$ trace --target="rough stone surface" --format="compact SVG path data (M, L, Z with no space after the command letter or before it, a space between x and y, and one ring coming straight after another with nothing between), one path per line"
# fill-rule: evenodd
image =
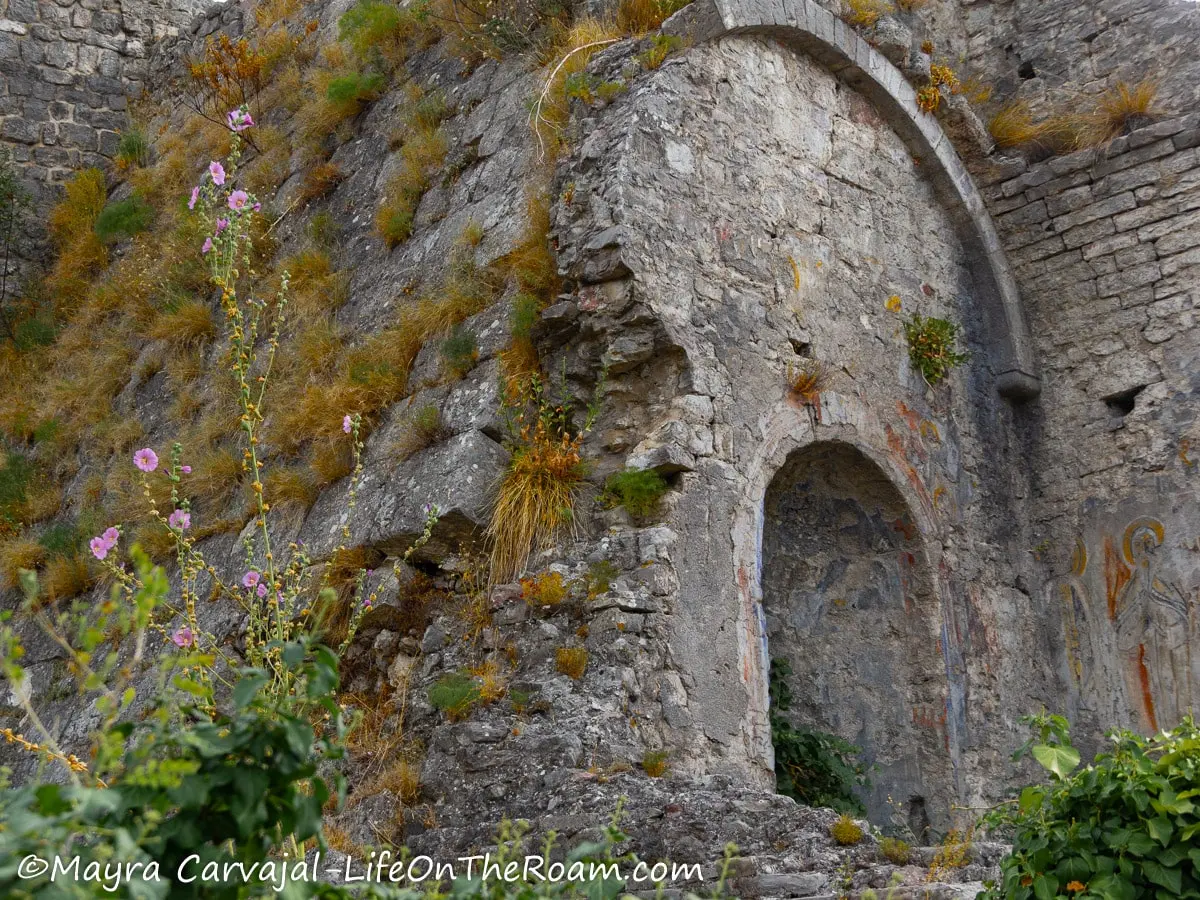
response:
M1050 571L1042 588L1047 606L1062 613L1072 713L1095 730L1113 722L1150 730L1175 723L1194 702L1200 679L1193 649L1199 644L1193 598L1200 573L1193 539L1194 467L1191 451L1200 436L1195 418L1195 308L1200 271L1200 161L1186 136L1189 121L1176 119L1135 132L1105 151L1087 151L1047 162L999 186L1014 202L998 222L1022 288L1047 379L1044 405L1031 424L1031 466L1036 494L1034 540ZM1055 172L1073 172L1070 188L1041 197Z
M410 377L413 393L386 412L367 444L356 505L348 511L346 479L326 489L311 510L275 525L275 544L301 539L318 562L344 541L388 573L424 525L426 501L444 513L421 556L379 580L381 600L343 660L347 688L355 697L390 696L378 733L421 747L419 798L407 802L376 780L386 759L351 753L352 804L337 820L355 843L389 839L440 857L491 845L500 819L522 815L568 844L589 834L626 795L631 845L645 858L714 865L728 839L741 845L737 896L838 897L837 870L850 871L853 889L887 885L874 843L837 851L826 836L831 815L774 795L767 684L771 658L791 663L794 722L841 733L878 766L867 809L877 825L891 822L898 799L906 825L923 836L951 824L951 805L986 803L1031 774L1010 769L1023 713L1066 707L1086 735L1118 723L1148 729L1173 723L1200 690L1194 596L1197 591L1194 308L1200 275L1200 131L1194 116L1159 122L1097 151L1046 161L987 159L977 193L937 120L909 107L930 58L911 49L931 33L1041 102L1060 89L1098 91L1118 77L1120 41L1170 57L1192 39L1165 32L1196 13L1172 2L930 4L928 31L893 19L874 35L895 70L841 22L786 1L766 19L757 4L693 4L669 26L698 40L653 71L630 74L645 42L624 41L598 55L591 72L629 85L610 102L574 105L570 146L553 177L553 232L565 288L532 331L545 364L577 398L599 391L600 417L582 449L592 470L570 533L533 555L526 573L561 577L567 596L557 605L528 604L521 584L480 586L476 566L493 490L509 459L499 391L511 296L472 318L480 364L459 381L449 378L433 344L420 353ZM389 251L371 228L383 186L400 161L386 139L405 98L399 87L374 102L331 158L347 176L318 206L338 223L350 288L336 323L358 337L390 321L414 278L435 279L468 220L486 229L475 260L483 266L511 253L525 229L525 188L539 181L525 109L538 77L515 63L486 62L465 75L443 49L427 48L412 67L448 95L447 142L472 162L422 198L413 239ZM0 136L48 182L109 152L122 92L136 73L166 77L213 32L243 29L241 7L215 8L166 41L155 12L135 38L96 0L77 8L10 0L0 8ZM912 369L900 323L911 312L955 320L971 358L932 388ZM57 648L30 640L31 676L66 747L77 747L96 718L73 707ZM444 676L492 663L507 692L458 722L433 707L428 690ZM670 487L654 513L637 519L605 502L604 478L625 466L657 469ZM150 441L169 440L151 408L163 376L131 379L115 408L140 419ZM444 430L406 458L396 451L416 410L439 406ZM981 844L960 885L933 886L933 897L970 896L1003 849ZM213 603L202 610L204 628L233 644L246 625L240 612ZM225 579L245 565L241 543L230 534L203 545ZM808 401L789 392L791 374L816 359L832 380ZM1179 66L1162 90L1191 103L1195 67ZM280 246L295 250L311 208L280 224ZM1021 352L1037 369L1010 368L1016 321L1032 324ZM650 751L667 753L669 778L652 779L636 769ZM587 651L580 678L560 671L558 650ZM752 33L726 34L734 14L759 15ZM304 180L295 170L275 201L286 209ZM332 33L343 4L322 5L319 27ZM924 871L901 872L914 894Z

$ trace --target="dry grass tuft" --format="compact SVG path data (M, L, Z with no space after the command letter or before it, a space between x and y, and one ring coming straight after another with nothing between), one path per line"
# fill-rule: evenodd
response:
M176 347L191 347L202 346L214 338L217 332L212 310L207 302L197 298L184 301L158 315L148 330L148 335L154 339L164 340Z
M574 680L581 678L586 669L589 657L588 651L583 648L564 648L556 649L556 667L559 672L566 675Z
M569 100L566 89L569 80L583 72L593 55L605 46L618 40L622 35L616 23L586 17L575 23L568 29L564 30L548 56L548 72L531 115L531 121L541 149L551 161L557 157L563 147L562 133L569 118Z
M824 362L814 359L805 359L794 368L790 366L788 375L789 389L792 394L806 403L814 403L821 392L828 389L833 379L833 370Z
M523 570L532 552L547 545L561 529L573 524L573 507L582 487L585 470L580 454L581 437L556 439L539 423L514 450L508 469L500 483L487 533L491 548L491 576L494 583L510 582Z
M406 411L401 422L401 431L391 449L398 460L402 461L448 437L449 433L443 422L440 409L432 403L422 407Z
M326 563L321 588L331 588L334 592L333 601L318 608L317 623L325 642L336 647L345 639L353 613L353 600L358 579L364 570L372 568L382 560L382 554L372 548L364 547L338 549Z
M999 149L1028 151L1042 156L1072 152L1083 149L1104 147L1117 138L1150 124L1162 114L1156 104L1157 82L1148 78L1133 86L1121 82L1100 96L1090 110L1056 113L1036 122L1026 101L1014 101L1001 108L989 123L989 130Z
M896 11L894 6L886 0L847 0L850 10L845 20L852 26L864 28L872 28L878 23L879 19Z
M691 0L621 0L616 13L616 26L623 35L639 36L659 28L666 19L687 4Z
M353 469L352 451L345 440L334 439L316 442L311 451L309 465L316 479L319 488L325 487L349 475Z
M341 182L344 178L344 174L338 165L329 161L316 164L307 171L298 195L300 200L306 203L323 197L331 193Z
M302 515L316 502L319 491L316 479L310 469L298 466L282 467L277 466L271 470L267 477L264 489L264 495L275 512L286 517Z
M96 580L91 572L87 561L82 555L78 554L56 556L48 562L40 580L43 595L51 602L77 596L92 587Z
M1098 147L1106 145L1121 136L1148 125L1161 115L1161 111L1156 105L1158 85L1154 79L1146 79L1133 86L1121 81L1101 96L1091 114L1084 118L1079 141L1081 147Z
M35 570L45 561L47 554L46 549L38 541L25 537L13 537L0 544L0 588L7 590L15 588L19 585L19 574L22 569Z

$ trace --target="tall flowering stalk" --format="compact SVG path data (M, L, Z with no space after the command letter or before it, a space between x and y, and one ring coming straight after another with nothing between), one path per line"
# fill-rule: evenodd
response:
M189 671L197 690L209 693L222 676L214 661L221 657L229 669L239 663L225 654L218 639L202 627L196 612L201 578L211 579L215 594L234 600L247 612L247 624L241 654L248 664L272 673L271 691L278 696L294 693L295 667L282 664L283 647L318 624L310 609L312 560L302 546L293 541L280 553L273 543L269 522L270 504L266 496L260 438L267 389L279 347L283 316L287 307L289 280L286 272L272 304L243 289L252 277L252 231L261 206L256 197L238 186L237 178L244 132L255 124L245 109L230 111L226 121L232 133L230 154L225 160L209 162L200 183L191 190L187 205L210 225L200 249L208 264L210 280L219 295L228 335L227 361L238 399L243 471L252 494L253 529L244 541L244 570L232 583L226 583L196 547L192 531L192 508L184 490L190 468L182 462L182 446L175 444L164 467L152 447L137 451L132 462L142 473L144 493L151 515L174 537L181 580L180 604L168 606L180 623L173 631L157 626L165 641L192 661ZM119 531L112 527L92 541L92 552L129 596L138 589L138 579L111 555L119 539ZM354 508L362 472L361 418L348 414L342 424L352 443L354 458L348 505ZM374 602L375 594L366 594L370 581L365 571L357 575L356 608L343 649L353 637L365 606ZM149 479L165 477L171 482L171 510L158 509ZM341 545L335 555L350 542L349 527L343 524Z

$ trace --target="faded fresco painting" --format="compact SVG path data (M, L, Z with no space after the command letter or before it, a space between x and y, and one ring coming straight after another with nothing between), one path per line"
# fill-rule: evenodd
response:
M1068 674L1081 718L1125 725L1146 733L1172 727L1191 710L1200 691L1200 657L1197 632L1197 595L1200 590L1199 543L1171 518L1142 515L1122 520L1124 525L1100 524L1086 538L1078 538L1068 574L1050 584L1050 600L1062 606Z

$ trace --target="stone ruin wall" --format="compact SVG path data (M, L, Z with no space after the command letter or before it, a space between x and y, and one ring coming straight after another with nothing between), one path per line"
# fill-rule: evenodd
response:
M482 840L502 814L545 815L580 784L562 773L667 747L678 774L716 784L769 786L772 752L765 727L767 659L781 647L801 672L808 718L863 742L899 795L926 798L926 813L939 826L950 802L992 797L1005 781L1022 713L1067 703L1097 729L1129 714L1128 689L1150 683L1158 718L1181 703L1109 613L1145 608L1163 640L1141 640L1165 666L1187 661L1196 631L1181 642L1178 596L1196 594L1191 396L1197 223L1195 121L1181 118L1118 142L1106 155L984 165L980 184L1010 258L1035 338L1042 396L1015 406L996 393L1010 338L960 213L950 209L902 129L813 55L762 34L722 37L674 57L607 108L581 112L579 151L559 168L555 225L563 264L580 288L546 313L538 334L583 393L602 358L613 375L594 459L600 476L624 464L656 466L674 480L664 523L641 529L613 514L590 511L583 539L537 561L577 578L597 559L613 559L622 572L610 596L586 610L591 669L579 683L553 673L553 648L569 639L577 622L508 604L485 639L493 649L515 641L528 665L514 684L537 685L556 712L519 723L493 707L466 723L444 723L423 697L426 685L465 662L442 621L413 646L377 626L350 671L374 656L385 671L413 658L411 725L429 738L422 781L444 827L417 841ZM532 79L488 64L456 96L471 112L450 124L455 142L477 147L480 161L454 186L433 188L417 213L424 238L382 255L368 226L348 229L346 255L357 260L345 322L363 330L391 307L391 286L443 253L470 217L488 227L480 258L497 259L519 238L521 198L510 189L533 165L519 132ZM429 388L406 405L443 402L456 436L401 465L387 458L405 407L395 409L373 439L354 537L390 553L419 527L426 498L448 509L446 546L486 520L479 486L504 468L494 390L507 319L503 307L468 322L481 336L481 367L456 386ZM0 62L33 82L27 96L7 76L2 135L49 182L105 148L125 111L114 87L145 71L144 43L114 34L112 50L89 28L63 68L23 48L53 26L78 34L61 6L30 7L40 18L20 23L9 0L0 32ZM940 388L927 392L908 364L890 295L910 310L962 320L973 359ZM383 141L355 140L334 155L348 176L329 208L369 209L396 163ZM831 362L837 378L815 408L786 397L787 369L807 357ZM335 488L289 533L319 543L337 520ZM233 6L162 46L179 52L238 12ZM363 134L385 133L399 98L383 98L364 117ZM809 555L785 553L835 512L847 529L820 531ZM121 399L134 412L153 402L155 385L132 383ZM93 130L68 147L53 112ZM446 496L409 495L400 486L447 486ZM814 625L827 646L803 665ZM418 359L419 374L437 376L436 351ZM116 55L117 76L100 74L101 50ZM629 55L624 49L599 58L616 73ZM8 136L36 118L34 143ZM299 171L282 187L282 203L299 190ZM1008 6L967 4L968 17Z
M1043 368L1044 392L1032 414L1035 546L1050 568L1043 601L1063 615L1072 712L1095 728L1121 723L1147 731L1172 725L1200 699L1200 553L1195 450L1200 444L1196 404L1200 353L1194 308L1200 299L1200 119L1194 114L1152 125L1099 150L1078 153L1026 168L1021 162L995 171L984 190L1020 283Z
M101 165L116 152L120 132L129 127L128 102L145 86L153 43L179 32L207 2L197 0L0 0L0 129L0 140L7 144L41 199L50 196L49 186L62 181L79 168Z

